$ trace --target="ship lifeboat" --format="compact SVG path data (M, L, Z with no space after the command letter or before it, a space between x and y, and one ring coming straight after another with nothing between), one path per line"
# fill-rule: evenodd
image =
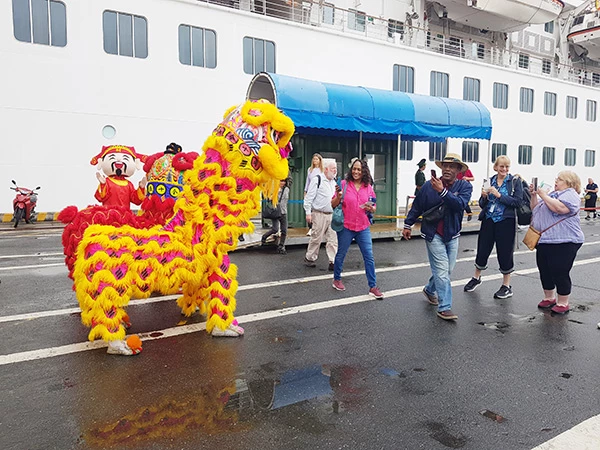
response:
M567 36L568 41L583 48L584 50L583 54L593 60L600 60L600 11L594 11L575 17Z
M444 16L458 23L464 24L479 29L494 31L511 32L520 30L531 24L541 24L555 20L563 9L564 3L560 0L441 0L436 2L444 7Z

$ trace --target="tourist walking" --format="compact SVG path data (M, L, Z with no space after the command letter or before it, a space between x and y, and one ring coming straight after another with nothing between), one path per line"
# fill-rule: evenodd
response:
M425 183L417 195L404 222L403 237L408 240L411 238L411 227L417 220L419 216L423 215L421 225L421 234L425 239L428 256L432 274L423 292L430 304L438 306L437 316L445 320L455 320L459 317L452 311L452 293L450 276L455 265L457 257L459 238L464 210L472 195L472 186L469 182L457 179L457 174L469 168L457 154L449 153L440 161L436 161L436 165L442 169L442 176L438 178L432 175L431 179Z
M592 178L588 178L588 183L585 189L585 205L586 215L585 220L590 220L591 219L590 215L593 214L594 219L597 217L596 206L597 201L598 185L594 182Z
M481 283L481 272L487 269L488 259L495 244L500 271L503 275L502 285L494 295L495 299L504 299L514 296L510 282L511 274L514 270L514 248L516 233L516 210L521 204L523 197L523 186L521 180L514 177L509 173L510 165L510 159L504 155L500 155L496 160L493 167L497 174L492 177L489 184L482 189L479 204L481 211L479 218L481 226L477 242L477 250L475 262L475 274L464 287L464 292L473 292Z
M307 174L306 181L304 189L304 197L306 197L309 187L313 179L318 175L323 175L323 160L322 156L318 153L314 153L311 160L311 166L307 170ZM307 236L310 236L312 232L312 224L308 223L308 229Z
M369 215L376 211L376 196L372 185L373 181L366 161L356 159L351 162L350 168L340 186L336 186L337 195L332 201L332 207L337 207L341 202L344 215L344 225L342 230L337 233L338 243L338 250L335 258L333 288L342 291L346 288L341 279L345 257L353 240L357 242L363 258L369 290L368 294L380 300L385 297L377 285L370 227L371 223Z
M304 261L306 266L315 267L318 256L321 243L324 237L326 240L326 251L329 261L328 270L333 271L334 266L333 262L338 248L337 235L331 228L332 211L332 199L335 195L336 189L336 185L335 178L337 174L337 167L335 159L323 159L323 174L316 175L310 184L304 200L304 207L306 215L306 220L308 224L312 224L312 231Z
M541 187L534 191L531 185L532 227L542 232L536 248L536 261L544 294L544 298L537 306L542 309L551 309L552 313L561 314L569 313L569 298L572 286L570 274L576 255L584 241L584 237L579 216L580 204L581 181L578 175L571 171L561 171L556 178L553 192L548 193Z
M279 254L286 254L285 241L286 241L288 225L287 216L287 211L289 196L289 184L291 184L291 179L288 178L280 181L280 188L277 196L278 200L276 208L280 213L280 217L271 219L272 225L270 230L263 234L261 241L261 245L265 245L269 237L273 235L277 235L281 229L277 250Z

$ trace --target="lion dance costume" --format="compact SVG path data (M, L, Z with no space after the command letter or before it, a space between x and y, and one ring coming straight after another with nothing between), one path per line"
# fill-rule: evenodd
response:
M143 230L127 225L121 226L89 225L77 249L73 273L75 290L81 309L82 322L91 328L88 336L90 340L101 338L109 343L108 353L129 355L141 352L141 341L136 335L125 341L126 307L131 297L146 298L156 291L166 294L181 291L183 295L176 301L186 316L193 314L198 309L207 315L206 331L216 336L238 336L244 333L234 317L237 267L231 263L227 253L235 248L239 234L252 231L251 217L257 214L260 204L260 191L266 197L276 200L279 181L288 175L288 143L295 129L292 121L267 100L251 101L229 110L203 146L203 154L195 160L193 168L185 172L183 189L175 204L173 217L163 226Z

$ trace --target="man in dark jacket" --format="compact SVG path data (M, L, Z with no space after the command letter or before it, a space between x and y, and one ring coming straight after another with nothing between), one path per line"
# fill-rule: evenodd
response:
M451 311L452 303L452 294L450 276L456 262L460 232L464 211L471 197L472 191L472 186L469 182L457 179L457 174L469 169L457 154L449 153L440 161L436 161L436 165L443 170L440 178L432 176L419 191L404 222L403 237L408 240L411 236L411 227L422 214L421 234L425 239L432 275L423 290L424 295L431 304L438 306L437 316L445 320L455 320L459 317Z

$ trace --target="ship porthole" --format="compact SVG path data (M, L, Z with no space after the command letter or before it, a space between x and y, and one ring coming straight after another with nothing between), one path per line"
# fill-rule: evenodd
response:
M116 129L111 125L105 125L102 130L102 134L104 138L108 139L112 139L116 134Z

